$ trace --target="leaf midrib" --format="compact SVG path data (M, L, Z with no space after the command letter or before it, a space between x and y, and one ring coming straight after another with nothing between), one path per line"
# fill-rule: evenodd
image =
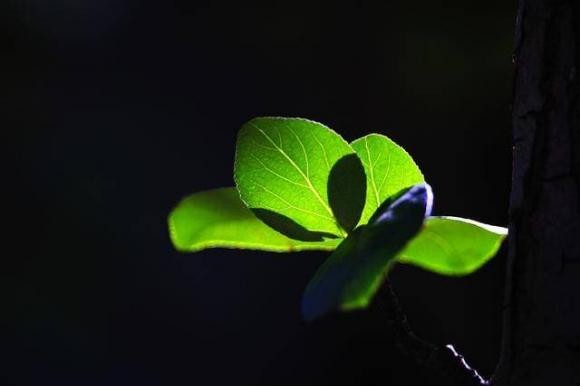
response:
M368 137L364 137L365 143L365 147L366 149L370 172L370 178L374 193L375 193L376 206L377 208L381 205L380 204L379 194L377 189L375 180L374 175L374 166L372 161L371 160L371 154L368 145Z
M251 122L251 125L263 135L272 145L275 149L279 151L290 164L296 169L306 182L308 188L313 194L325 209L333 220L341 236L345 237L346 235L343 230L334 218L334 215L331 209L322 198L319 193L314 187L311 182L310 179L292 159L292 158L287 155L285 151L274 142L271 137L255 124ZM293 132L301 146L305 154L305 149L303 144L297 135Z

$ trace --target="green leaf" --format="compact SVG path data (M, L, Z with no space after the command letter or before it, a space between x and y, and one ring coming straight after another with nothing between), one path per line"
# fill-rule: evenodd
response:
M182 200L170 214L168 220L171 240L176 248L181 251L193 252L208 248L214 248L218 247L261 250L276 252L288 252L310 250L333 250L341 240L337 239L331 239L318 242L305 242L291 239L277 232L266 225L255 216L241 201L235 188L223 188L196 193L191 195Z
M363 164L367 178L366 203L359 224L366 224L372 215L384 200L403 189L424 181L422 173L409 154L401 147L384 135L376 134L370 134L352 142L351 145L357 153Z
M457 276L466 275L475 271L492 258L497 252L507 234L507 228L493 226L466 219L453 217L430 217L425 222L423 228L419 233L406 247L399 255L398 260L403 263L412 264L439 274Z
M366 187L364 169L354 151L346 141L331 129L319 123L299 118L264 117L253 119L245 124L240 131L238 136L234 169L234 177L242 200L262 221L288 236L296 233L291 224L295 224L311 232L326 235L333 235L343 237L357 224L364 205Z
M349 310L367 307L397 255L406 244L420 229L423 222L431 207L432 197L430 187L426 184L418 184L407 190L392 201L388 200L380 207L370 223L359 227L346 238L316 272L305 290L302 303L302 314L307 321L334 310Z

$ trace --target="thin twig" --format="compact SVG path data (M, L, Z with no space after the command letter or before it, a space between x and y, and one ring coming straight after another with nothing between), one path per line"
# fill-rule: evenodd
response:
M388 279L381 288L378 298L378 303L384 310L388 321L394 333L395 342L399 349L406 355L412 357L415 361L424 366L433 369L450 380L450 385L463 386L471 386L492 385L489 381L480 376L476 370L469 366L462 355L451 345L439 346L423 340L416 336L411 329L406 316L403 311Z

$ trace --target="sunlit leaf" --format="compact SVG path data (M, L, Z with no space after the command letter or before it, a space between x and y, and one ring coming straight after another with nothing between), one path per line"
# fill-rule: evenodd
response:
M250 208L265 222L288 236L295 231L286 225L294 223L309 231L338 236L343 236L355 226L360 217L365 197L365 178L362 164L349 144L336 133L322 124L303 119L293 118L264 117L251 120L243 126L238 135L234 171L234 177L242 200Z
M415 265L438 274L458 276L472 273L492 258L497 252L507 234L507 228L493 226L466 219L454 217L431 217L426 220L422 229L407 245L404 250L400 252L398 259L401 262Z
M409 154L401 147L384 135L376 134L370 134L352 142L351 146L355 149L364 166L367 180L366 202L359 224L365 224L384 200L403 189L424 181L423 175Z
M428 184L417 184L392 200L388 200L378 208L368 225L360 226L346 238L322 265L308 284L303 297L302 312L305 319L310 320L334 310L349 310L366 307L371 300L396 257L406 244L420 229L425 217L429 214L432 200L432 194Z
M182 200L170 214L168 220L171 239L175 247L180 251L193 252L208 248L234 248L260 250L278 252L287 252L309 250L333 250L341 240L333 239L316 242L305 242L291 239L270 228L257 218L241 201L235 188L222 188L196 193L191 195Z

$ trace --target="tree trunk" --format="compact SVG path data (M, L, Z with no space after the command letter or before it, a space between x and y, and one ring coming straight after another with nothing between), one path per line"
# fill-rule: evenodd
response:
M493 385L510 386L576 386L580 385L580 135L579 76L577 68L580 54L580 0L520 0L516 25L514 62L516 66L513 109L513 183L510 204L509 247L503 341L500 362L493 380Z

